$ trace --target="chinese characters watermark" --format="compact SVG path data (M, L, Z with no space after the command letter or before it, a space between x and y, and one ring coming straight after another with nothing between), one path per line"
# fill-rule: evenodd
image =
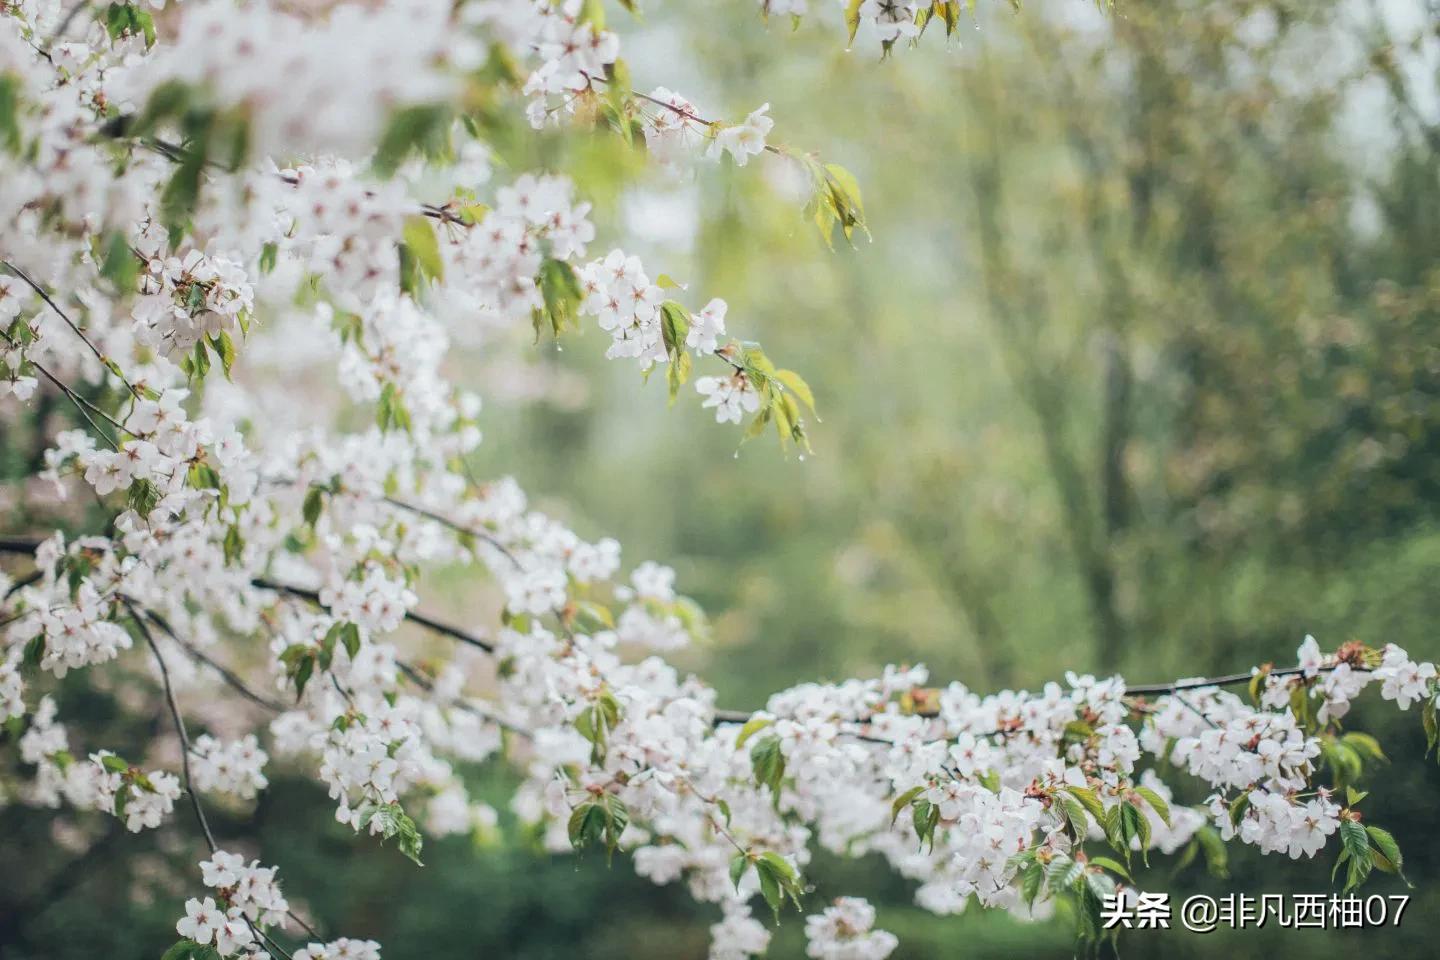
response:
M1264 927L1334 929L1398 926L1410 898L1406 895L1372 896L1297 893L1260 895L1230 894L1219 897L1196 895L1186 898L1179 910L1179 924L1191 932L1207 933L1221 927L1236 929ZM1129 896L1118 894L1106 896L1102 904L1101 918L1103 929L1169 929L1173 920L1170 894L1141 892Z

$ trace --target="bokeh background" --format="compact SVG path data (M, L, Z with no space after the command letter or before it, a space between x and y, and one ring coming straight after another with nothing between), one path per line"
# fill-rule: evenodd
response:
M1440 658L1440 178L1440 11L1433 2L1128 1L1109 14L1082 0L1009 6L985 1L949 44L938 33L882 62L865 32L847 52L839 12L826 0L793 32L787 19L761 24L754 0L648 5L643 21L619 23L639 90L664 82L714 116L738 117L769 100L778 139L846 164L860 180L873 238L830 251L800 214L793 175L782 162L704 167L695 175L641 174L600 148L582 146L599 223L704 299L725 296L731 325L810 380L822 412L806 459L757 441L742 448L693 401L666 408L663 383L641 384L629 365L605 363L599 333L533 348L522 374L457 350L453 371L488 398L479 476L508 473L587 536L616 535L630 560L665 560L714 619L714 641L679 658L718 685L723 706L749 707L794 681L875 673L887 662L921 662L978 690L1039 684L1069 668L1152 681L1288 660L1307 631L1329 650L1349 639L1403 645L1417 658ZM334 824L322 787L281 774L258 808L219 813L221 835L254 835L291 893L334 932L382 940L386 960L460 957L701 959L717 912L633 876L626 862L546 856L505 812L497 836L429 842L424 870ZM78 862L53 843L47 814L0 808L0 949L6 957L153 958L169 943L194 851L173 831L109 836ZM1440 768L1425 759L1419 718L1386 707L1356 709L1395 761L1377 775L1368 815L1397 834L1415 890L1378 873L1367 892L1414 895L1398 930L1134 934L1121 943L1127 957L1291 956L1333 950L1397 958L1428 955L1440 931ZM812 904L843 892L870 896L905 957L1070 957L1076 952L1068 919L1028 925L1002 915L928 916L879 860L823 862ZM1226 880L1158 858L1142 878L1177 893L1328 892L1330 859L1296 863L1235 848ZM425 606L458 618L494 615L490 586L444 575L429 584ZM74 694L66 705L111 738L144 738L147 723L103 696ZM25 470L33 442L12 423L0 462L10 476ZM472 771L478 788L503 812L508 774L501 763ZM800 918L779 927L770 957L803 956Z

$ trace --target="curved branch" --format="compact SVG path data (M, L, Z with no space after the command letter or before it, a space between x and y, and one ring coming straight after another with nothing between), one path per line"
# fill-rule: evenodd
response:
M494 653L494 644L470 632L415 611L406 611L404 618L437 633L460 641L489 653ZM286 594L305 600L323 608L324 606L317 591L281 583L262 577L255 577L251 582L253 586Z
M170 681L168 670L158 646L144 620L129 601L122 598L122 602L151 651L160 671L165 694L174 725L182 746L181 757L185 787L210 852L213 854L219 849L192 781L189 759L191 744Z
M36 292L42 299L70 328L85 344L107 369L114 373L137 399L144 399L140 393L119 371L117 365L97 347L65 311L61 309L40 284L33 279L22 269L8 260L0 260L0 265L9 270Z
M236 673L212 658L190 643L182 639L163 617L152 610L135 603L134 598L124 597L123 600L128 607L139 605L145 616L175 642L189 653L193 658L209 667L222 677L229 685L251 702L274 712L284 712L287 708L278 702L267 698L250 689Z
M456 532L482 540L493 547L518 569L522 567L515 556L491 533L467 527L439 513L387 495L383 499L385 503L395 507L415 514L438 523Z

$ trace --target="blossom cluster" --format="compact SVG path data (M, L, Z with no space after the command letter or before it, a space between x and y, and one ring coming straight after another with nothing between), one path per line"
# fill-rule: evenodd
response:
M885 960L898 945L897 937L886 931L872 929L875 919L875 909L861 898L840 897L820 914L806 918L807 956L819 960Z
M192 776L195 787L200 790L230 794L242 799L251 799L268 786L268 780L262 772L268 758L254 734L247 734L238 740L225 743L207 734L202 734L192 742Z
M179 776L160 770L142 771L107 750L98 750L82 763L71 754L68 734L64 725L56 720L58 709L53 697L42 698L19 742L19 759L35 768L34 778L26 787L24 799L35 806L57 808L64 804L80 810L94 810L110 814L123 821L130 832L158 828L172 812L181 791Z

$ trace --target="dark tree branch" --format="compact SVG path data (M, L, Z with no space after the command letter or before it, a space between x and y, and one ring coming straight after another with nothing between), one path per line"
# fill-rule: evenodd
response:
M192 780L189 758L191 751L190 740L171 685L168 670L158 646L144 620L129 601L121 599L141 635L149 647L160 671L164 691L171 716L182 747L181 755L183 776L186 790L210 852L214 855L218 847Z
M67 325L85 344L103 365L118 377L126 387L137 399L141 398L139 391L121 374L113 367L113 363L89 338L64 310L60 308L40 284L33 279L22 269L8 260L0 260L0 265L9 270L34 290L51 309L62 318Z
M195 660L208 666L218 674L233 688L251 702L274 712L282 712L288 708L278 702L267 698L251 690L236 673L210 657L194 645L180 638L176 632L162 616L147 608L142 608L145 616L175 642L187 651ZM135 602L127 597L124 601L128 607Z
M494 653L494 644L472 633L415 611L407 611L405 615L406 619L437 633L452 638L490 653ZM262 577L252 578L252 585L264 589L268 589L305 600L317 606L324 606L317 591L284 584Z

